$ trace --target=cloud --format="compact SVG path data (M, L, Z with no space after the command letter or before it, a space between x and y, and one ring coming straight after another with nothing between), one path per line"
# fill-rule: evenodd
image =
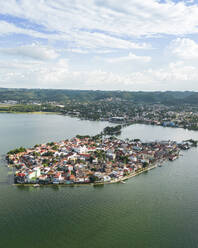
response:
M54 49L47 47L43 46L34 43L30 45L26 45L13 48L6 48L0 49L0 53L6 54L7 55L20 56L29 58L33 59L44 60L48 60L55 59L59 56L58 55Z
M189 89L191 84L193 89L198 89L197 83L196 60L198 56L198 43L192 39L183 37L195 36L198 32L197 20L198 12L198 1L148 0L141 1L137 0L88 0L84 1L80 0L36 0L11 0L1 1L0 16L1 57L0 64L1 86L24 87L59 88L98 89L154 90L167 89ZM163 55L164 48L171 39L173 39L169 48L173 56ZM20 41L27 45L15 47L14 43ZM125 63L126 66L120 66L119 63ZM143 50L147 50L144 56ZM133 62L133 68L130 67ZM177 60L181 61L172 63Z
M140 62L147 63L151 61L151 57L147 56L138 56L132 53L129 53L128 56L118 57L114 58L106 59L107 62L112 63L128 62L132 61L136 62Z
M65 76L69 74L68 61L64 59L60 59L57 61L47 61L27 60L29 61L17 60L11 61L13 62L7 61L0 61L0 74L2 75L1 79L0 84L4 85L4 87L9 86L13 87L14 84L17 87L26 87L30 88L34 87L45 88L50 88L55 86L61 82L64 82Z
M62 51L70 52L80 54L91 54L89 53L104 54L113 53L115 50L111 48L107 49L89 49L73 48L69 48L65 49L62 49Z
M198 59L198 42L197 44L194 40L187 38L177 38L171 42L170 47L169 47L172 53L178 57L185 60L191 60Z
M4 36L14 34L24 34L33 37L39 38L48 39L50 38L50 34L46 34L39 32L36 31L31 29L26 29L19 27L18 28L15 24L4 21L0 21L0 36ZM54 40L59 38L57 35L53 35Z
M85 1L77 0L76 1L70 0L64 1L60 0L54 1L50 0L46 1L37 0L37 4L32 0L27 1L23 0L20 1L14 0L3 1L1 5L1 13L8 14L27 19L42 25L51 31L54 30L62 32L66 32L67 29L85 30L105 31L119 34L123 33L127 30L130 35L144 35L149 34L152 32L163 33L169 31L170 32L177 27L177 32L185 32L186 28L191 29L197 32L197 28L196 15L198 10L198 6L195 4L188 7L183 1L176 3L169 1L163 3L153 0L142 1L136 0L127 0L123 1L119 0L89 0ZM152 29L147 29L149 25ZM182 25L181 24L180 20L183 20ZM187 28L187 21L189 26ZM159 25L160 23L165 25Z
M44 1L38 0L36 5L34 0L25 1L25 0L9 0L1 2L1 6L0 13L8 17L6 22L0 24L4 26L4 30L1 26L0 33L4 34L12 32L22 33L34 36L58 40L67 41L68 46L72 48L78 48L82 47L91 48L108 48L110 47L120 49L129 49L131 48L146 49L150 48L149 44L138 41L134 42L134 37L138 37L158 35L180 35L198 33L197 21L198 11L198 4L181 1L176 3L170 0L169 1L161 2L154 0L141 1L137 0L127 0L123 1L119 0L89 0L85 1L79 0L74 1L70 0L65 1L61 0L46 0ZM38 29L34 30L20 27L17 22L13 23L12 19L8 16L14 16L43 27L43 31Z
M0 86L3 87L47 88L77 89L112 90L189 90L189 86L193 90L198 90L197 82L198 74L196 67L185 65L185 63L181 61L175 63L171 63L167 66L157 70L152 68L142 71L133 72L126 75L121 75L117 73L103 71L103 70L82 71L78 70L71 70L68 64L68 61L64 59L60 59L55 61L38 61L34 60L24 61L20 61L16 60L11 62L1 61L0 64L0 73L1 75Z
M174 63L172 62L166 67L158 70L154 70L150 69L147 74L151 76L153 79L153 81L158 81L156 80L163 82L172 83L172 84L176 82L179 83L186 82L186 89L189 90L188 86L188 82L196 81L198 76L198 71L197 73L196 67L188 65L184 65L186 64L182 61L179 61Z

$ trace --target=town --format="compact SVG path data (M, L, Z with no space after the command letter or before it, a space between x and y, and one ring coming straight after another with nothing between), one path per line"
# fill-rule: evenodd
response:
M180 104L170 105L151 103L135 103L130 100L124 100L120 98L110 98L93 101L82 100L76 101L68 100L64 102L52 101L41 102L39 101L32 101L21 104L20 102L14 101L5 101L0 104L0 112L6 112L13 113L17 112L22 113L40 112L47 113L53 113L94 121L106 121L114 123L130 125L137 124L137 123L142 124L154 125L167 127L180 128L191 130L198 130L198 107L194 104Z
M190 105L172 106L168 106L161 104L135 104L128 101L123 101L116 99L109 99L107 100L103 100L96 103L86 104L82 103L70 106L66 106L61 109L62 114L77 117L82 119L95 120L106 121L114 123L124 124L129 125L138 124L154 125L168 127L178 128L182 128L190 130L198 130L198 110L196 106Z
M57 142L52 142L44 144L36 145L32 148L27 149L22 147L8 152L7 159L9 166L15 167L15 184L32 184L35 186L50 184L74 185L72 184L100 184L122 182L127 179L143 172L162 165L164 161L168 160L172 161L178 158L181 149L186 150L197 144L195 140L184 141L180 143L172 141L167 141L143 142L138 139L132 140L122 140L115 137L104 137L100 135L92 136L78 136L74 138Z

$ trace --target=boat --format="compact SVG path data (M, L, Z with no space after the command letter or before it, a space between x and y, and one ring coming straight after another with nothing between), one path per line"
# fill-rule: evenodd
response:
M40 187L40 185L38 184L34 184L33 187Z
M158 167L162 167L162 164L159 164Z
M54 180L53 184L57 185L61 183L59 181L55 181Z
M173 156L169 157L169 160L172 161L176 160L178 157L178 155Z
M119 181L124 184L127 182L123 181Z

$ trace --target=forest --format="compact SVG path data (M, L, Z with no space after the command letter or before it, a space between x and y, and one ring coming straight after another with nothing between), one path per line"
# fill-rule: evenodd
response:
M153 92L133 91L134 92L126 91L103 91L95 90L97 91L87 90L72 90L50 89L24 89L4 88L0 88L0 102L11 101L16 101L21 104L35 102L43 103L50 102L56 102L62 104L70 102L80 102L78 103L86 102L107 101L111 101L111 99L118 101L129 101L133 103L160 104L170 105L181 104L198 104L198 92L188 91L180 92L182 91L167 91L163 92L157 91Z

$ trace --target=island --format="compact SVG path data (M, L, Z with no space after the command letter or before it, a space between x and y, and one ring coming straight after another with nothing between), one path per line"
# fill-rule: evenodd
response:
M168 160L172 161L178 158L181 150L186 150L197 145L197 141L191 140L180 142L170 141L163 141L143 142L138 139L128 140L130 139L123 140L113 137L97 135L95 136L81 136L79 135L71 139L68 139L57 142L51 142L44 144L40 144L28 149L21 147L7 153L6 157L9 165L16 169L14 177L15 184L26 185L61 185L88 184L99 185L109 183L123 182L129 178L162 165L163 162Z

